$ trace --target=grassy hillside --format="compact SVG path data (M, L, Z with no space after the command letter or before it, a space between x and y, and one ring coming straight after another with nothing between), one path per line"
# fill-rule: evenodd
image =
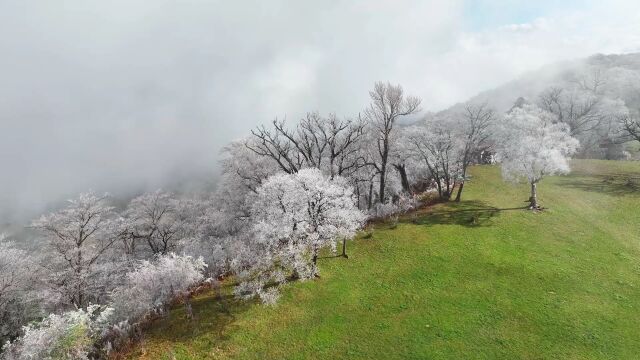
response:
M144 342L129 354L131 359L373 359L637 359L640 352L640 164L627 162L584 161L575 163L572 176L545 179L540 186L540 201L549 209L539 214L520 209L528 197L526 185L516 186L502 183L498 167L483 166L474 168L462 203L439 205L402 220L397 227L382 223L350 244L349 259L327 258L321 261L321 278L315 281L288 285L280 302L272 307L240 302L225 294L218 301L213 294L204 294L194 302L195 321L187 322L181 309L175 309L167 319L157 322L147 334Z

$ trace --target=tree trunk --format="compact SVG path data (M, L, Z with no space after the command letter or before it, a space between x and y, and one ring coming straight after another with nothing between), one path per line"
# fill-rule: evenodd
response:
M312 261L313 267L313 276L315 277L319 277L317 269L318 250L314 248L313 253Z
M386 133L383 144L383 149L381 155L380 177L379 196L379 201L382 205L385 201L385 182L389 151L389 133Z
M373 198L373 181L370 181L369 189L368 204L368 209L370 209L372 208Z
M451 180L449 176L445 176L445 191L443 192L444 198L445 200L449 201L450 198L453 190L451 184Z
M386 164L382 164L382 169L380 173L379 195L379 201L381 204L384 203L385 191L385 178L386 168Z
M331 156L330 161L330 178L332 181L335 177L334 167L334 163L335 159L334 156ZM319 169L319 166L318 167Z
M464 185L464 181L462 181L459 185L459 186L455 200L456 202L460 202L461 200L461 196L463 189Z
M529 200L530 202L530 209L538 209L537 194L537 183L535 182L531 182L531 195Z
M348 258L348 255L346 253L346 243L347 239L345 238L343 238L342 245L342 252L341 256L345 258Z
M82 248L79 246L77 246L77 253L75 273L76 281L77 302L76 307L82 308L84 304L84 291L82 277L82 270L83 266L82 261ZM80 238L84 237L83 236L83 231L80 232Z
M395 164L393 165L400 175L403 192L408 193L410 193L410 187L406 171L406 168L404 164Z
M435 178L438 194L440 199L443 199L444 197L443 191L442 190L442 186L439 178L437 178L436 180Z
M356 182L355 191L355 193L357 201L357 208L360 209L361 209L361 202L360 187L358 182Z
M190 300L190 295L187 290L187 292L184 295L183 301L184 301L185 310L186 318L190 320L194 318L192 306Z

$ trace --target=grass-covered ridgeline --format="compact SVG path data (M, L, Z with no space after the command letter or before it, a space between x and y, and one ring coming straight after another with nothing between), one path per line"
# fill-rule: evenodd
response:
M381 223L349 244L349 258L326 258L321 260L321 278L314 281L288 284L278 305L270 307L234 300L228 284L219 300L211 292L200 296L192 303L196 320L187 321L181 308L174 309L168 318L156 322L146 334L144 342L130 352L130 359L509 359L640 359L640 162L575 161L571 176L546 178L539 186L539 198L546 211L536 213L521 209L528 197L528 187L503 183L498 166L479 166L472 169L473 180L465 185L464 202L437 205L401 220L397 227Z

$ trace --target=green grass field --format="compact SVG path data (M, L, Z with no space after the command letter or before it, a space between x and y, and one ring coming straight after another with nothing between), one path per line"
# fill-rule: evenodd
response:
M397 225L379 224L349 244L349 259L327 258L321 260L321 279L287 285L278 304L272 307L238 301L229 296L229 284L220 300L212 294L203 294L194 301L195 321L187 321L181 308L175 309L168 318L159 321L146 333L144 341L129 354L130 359L554 359L640 359L640 162L578 161L571 176L546 178L539 187L540 202L548 210L538 213L520 209L528 197L528 187L503 183L498 166L475 167L462 202L438 205L408 216Z

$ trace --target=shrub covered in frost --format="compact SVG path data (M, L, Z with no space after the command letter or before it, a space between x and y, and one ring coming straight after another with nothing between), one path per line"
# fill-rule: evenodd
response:
M23 335L14 341L3 346L2 360L64 359L75 360L94 358L100 352L94 346L108 326L108 322L113 312L112 308L95 305L89 305L86 310L82 309L66 312L60 315L51 314L38 324L26 326Z
M396 215L400 215L412 210L420 206L421 202L417 196L413 196L402 194L398 198L395 202L386 203L382 204L376 204L369 212L369 219L376 219L387 218Z
M112 303L116 313L115 318L119 320L128 320L132 322L136 322L152 311L161 312L174 299L185 294L189 288L204 280L203 272L207 266L201 258L194 258L190 256L181 256L171 253L158 257L151 261L144 261L139 264L134 271L127 274L125 283L117 288L112 295Z

